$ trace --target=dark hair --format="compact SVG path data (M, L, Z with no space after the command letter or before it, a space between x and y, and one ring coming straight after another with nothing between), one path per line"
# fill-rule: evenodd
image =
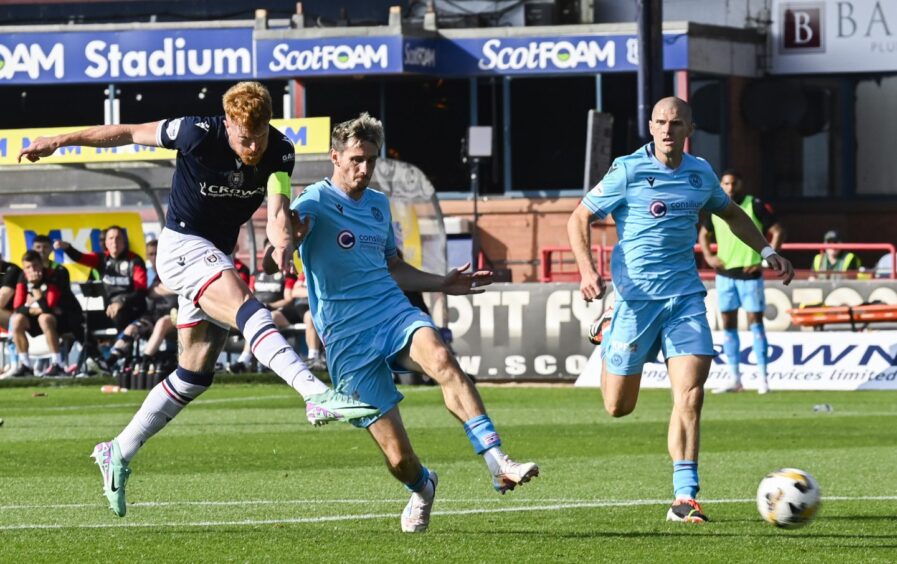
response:
M154 239L151 239L145 243L146 248L154 247L158 247L158 240Z
M43 260L41 254L34 250L29 250L24 253L22 259L23 263L27 262L32 263L38 263L43 264Z
M743 178L741 174L737 169L733 168L727 168L721 173L720 178L729 175L733 176L736 180L742 180Z
M124 251L126 252L130 251L130 245L126 230L122 227L114 224L109 226L102 231L102 249L104 253L107 250L105 246L105 239L107 235L109 230L115 229L121 233L124 239Z
M52 243L50 237L47 235L41 234L37 234L39 235L35 235L32 241L32 244L37 243L45 243L50 244Z

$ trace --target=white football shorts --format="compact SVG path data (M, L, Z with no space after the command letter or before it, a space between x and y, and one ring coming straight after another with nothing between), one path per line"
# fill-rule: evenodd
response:
M216 321L202 311L198 305L198 301L207 287L221 276L222 272L228 269L234 269L232 259L203 237L179 233L170 229L163 229L159 237L156 264L156 270L161 282L179 296L179 305L177 323L178 328L194 326L203 321L207 321L224 328L230 328L227 324Z

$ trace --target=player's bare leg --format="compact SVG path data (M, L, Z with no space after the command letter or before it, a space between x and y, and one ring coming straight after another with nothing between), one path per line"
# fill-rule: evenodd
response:
M684 355L668 358L667 365L672 389L673 405L668 434L668 449L674 465L673 482L675 499L667 515L667 520L701 523L709 520L695 499L700 488L697 469L700 440L700 420L704 397L704 386L710 369L711 357L700 355Z
M640 388L641 373L626 375L617 375L608 373L606 363L602 360L602 367L601 388L605 409L612 417L623 417L633 412L638 400Z
M455 358L436 331L429 327L423 327L414 333L409 347L399 355L399 363L405 368L428 375L441 386L445 404L449 411L464 424L465 431L476 453L482 454L493 477L493 487L502 494L539 475L539 467L533 462L517 463L504 454L500 448L501 440L491 420L487 414L480 395L468 376L462 371Z

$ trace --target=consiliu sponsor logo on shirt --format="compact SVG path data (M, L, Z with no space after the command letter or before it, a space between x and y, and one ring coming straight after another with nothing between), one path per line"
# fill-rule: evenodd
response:
M388 46L384 44L378 46L361 44L353 46L347 45L316 45L309 49L291 50L289 44L281 43L274 47L272 54L273 60L268 67L271 72L288 71L327 70L334 68L340 70L370 69L376 66L386 69L388 65Z
M358 241L361 246L371 248L381 249L385 247L386 239L383 235L377 234L360 234L358 237Z
M483 44L482 57L477 64L481 70L516 70L573 69L579 67L597 68L601 61L609 68L615 67L615 43L609 40L603 44L597 40L565 41L532 41L527 46L503 47L501 39L490 39Z
M13 79L18 73L26 73L31 80L40 78L42 71L51 72L55 78L59 79L63 78L65 73L64 62L64 45L60 43L54 44L46 53L41 45L35 43L29 44L19 43L12 46L0 45L0 80Z
M249 49L243 47L239 48L191 49L187 47L187 41L184 37L173 38L169 37L162 40L162 49L148 50L122 50L119 44L98 40L90 41L85 47L85 56L90 64L84 71L85 75L92 78L193 76L247 74L252 73L252 55Z
M224 197L247 198L251 198L265 192L265 186L260 186L253 188L242 188L208 184L202 181L200 184L200 192L203 196L210 197Z
M432 68L436 68L436 49L421 46L413 47L409 44L404 44L404 64Z

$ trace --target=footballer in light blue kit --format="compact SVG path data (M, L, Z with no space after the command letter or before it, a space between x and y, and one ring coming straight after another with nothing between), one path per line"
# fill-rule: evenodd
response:
M616 298L612 313L608 309L590 333L602 346L602 391L606 410L614 417L626 416L636 408L643 365L663 351L673 392L673 411L668 437L668 449L673 461L674 500L666 515L668 520L686 522L710 521L695 498L699 490L698 470L699 422L705 384L715 352L704 304L705 288L697 273L694 250L700 213L706 210L727 222L733 233L763 256L788 284L794 275L790 262L775 253L749 217L723 191L709 163L685 153L685 142L694 130L691 109L683 100L671 97L660 100L653 109L649 128L653 140L632 154L616 159L603 180L588 193L568 221L568 235L582 277L581 292L587 301L601 298L605 292L604 282L598 274L590 249L589 231L592 218L614 217L619 241L612 254L611 272Z
M466 272L469 264L443 275L425 273L405 263L397 253L389 202L384 193L368 188L383 141L382 123L364 113L357 118L334 126L332 134L332 177L307 187L291 206L294 211L294 225L307 282L314 323L325 346L334 389L379 409L379 414L351 422L367 429L382 451L391 474L412 493L400 519L403 532L420 532L427 529L438 483L437 474L421 464L410 443L397 406L403 397L393 382L393 371L413 371L427 374L442 387L447 409L460 421L476 453L482 455L492 476L493 487L502 494L538 475L539 467L533 462L517 463L501 451L502 443L475 387L440 337L430 317L410 304L402 290L459 294L481 293L492 280L491 271Z

